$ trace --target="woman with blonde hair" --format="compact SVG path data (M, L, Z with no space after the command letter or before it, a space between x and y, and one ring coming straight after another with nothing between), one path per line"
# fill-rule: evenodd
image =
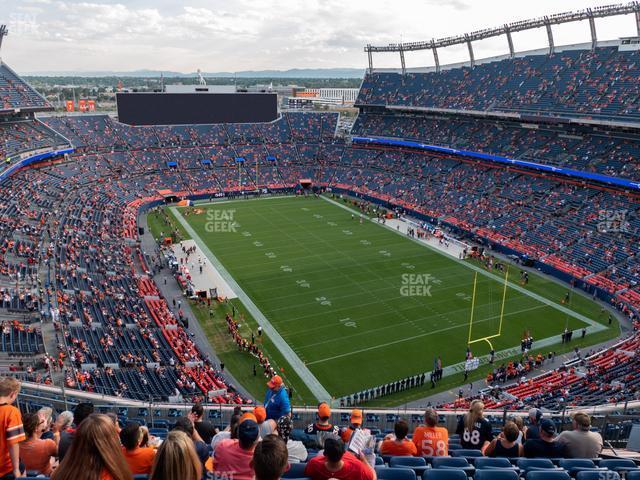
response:
M51 476L51 480L132 480L132 476L121 449L116 428L113 422L108 416L100 414L92 414L80 423L70 448L60 465Z
M149 480L200 480L202 476L202 465L196 452L194 444L191 438L185 433L181 431L175 430L168 433L167 437L158 450L155 457Z
M483 416L484 408L484 403L476 399L471 402L468 412L459 420L456 433L460 435L461 446L466 449L474 449L484 451L493 439L493 435L491 425Z

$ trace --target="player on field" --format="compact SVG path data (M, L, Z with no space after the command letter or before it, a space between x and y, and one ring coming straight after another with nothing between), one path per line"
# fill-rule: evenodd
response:
M461 444L464 449L474 449L483 451L493 439L492 429L490 423L483 417L484 405L482 401L478 400L473 400L470 405L469 411L461 418L456 429L456 433L460 435L461 440Z

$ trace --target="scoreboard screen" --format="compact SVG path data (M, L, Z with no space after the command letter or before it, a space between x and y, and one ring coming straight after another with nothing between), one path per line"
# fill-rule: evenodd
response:
M162 125L203 124L236 123L257 123L270 122L277 119L277 95L273 93L148 93L118 93L116 97L119 122L135 126Z

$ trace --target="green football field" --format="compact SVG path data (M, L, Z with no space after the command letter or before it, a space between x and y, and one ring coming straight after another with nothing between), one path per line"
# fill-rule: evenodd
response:
M203 212L195 215L191 209L178 209L195 234L209 249L326 391L337 397L431 370L436 356L441 356L445 366L463 362L467 345L475 276L477 272L472 340L498 334L505 283L499 272L487 273L470 261L463 261L425 246L373 221L353 219L345 204L319 198L281 197L264 199L231 201L202 205ZM560 305L568 288L533 275L529 286L520 287L518 267L511 267L504 305L502 335L491 340L496 352L518 346L525 331L529 331L537 343L554 336L555 343L566 325L575 330L590 327L589 332L604 328L600 306L581 296L573 293L569 307L575 315ZM490 346L485 341L472 344L474 355L487 355Z

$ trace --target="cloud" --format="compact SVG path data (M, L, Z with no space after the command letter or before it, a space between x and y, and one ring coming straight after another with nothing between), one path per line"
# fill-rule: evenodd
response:
M141 69L195 71L198 67L205 71L300 68L321 66L365 67L364 45L427 40L494 26L508 21L579 8L607 4L610 0L541 0L534 2L514 2L510 0L397 0L393 2L386 0L253 0L176 0L0 0L8 13L10 36L3 47L3 57L19 71L54 70L130 70ZM612 38L633 33L633 22L621 19L608 31L599 29L600 35ZM500 39L476 46L476 58L500 53L507 43ZM521 50L544 47L544 38L524 37L516 47ZM409 57L413 67L427 64L432 61L430 52L417 52ZM588 41L588 31L578 28L567 34L567 41ZM457 60L464 50L453 49L440 52L442 63ZM373 59L380 65L398 66L398 57L394 55Z

